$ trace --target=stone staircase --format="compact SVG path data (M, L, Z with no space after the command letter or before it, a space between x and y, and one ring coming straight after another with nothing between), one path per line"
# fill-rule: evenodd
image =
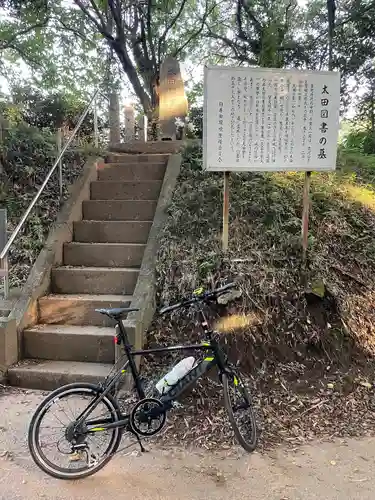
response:
M95 312L94 308L123 307L130 305L153 219L166 168L168 154L109 154L106 163L99 168L97 181L91 182L91 199L82 203L82 220L74 223L73 232L73 241L65 244L63 250L63 265L52 270L50 295L42 296L38 302L38 313L39 323L23 331L22 341L23 361L8 370L8 377L11 385L40 389L51 389L63 384L83 380L96 380L107 375L114 361L115 353L113 324L110 319Z

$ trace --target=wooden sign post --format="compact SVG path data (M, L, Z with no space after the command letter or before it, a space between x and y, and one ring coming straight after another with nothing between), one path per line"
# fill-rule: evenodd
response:
M302 264L304 268L306 266L307 258L308 241L309 221L310 196L310 190L311 172L307 171L305 174L304 181L303 202L302 225Z
M229 235L229 182L230 172L224 172L223 198L223 223L222 244L222 248L223 252L228 252Z
M0 209L0 254L5 246L7 242L7 209ZM4 288L4 298L7 299L9 295L9 289L8 266L8 256L6 255L0 262L0 276L3 280Z

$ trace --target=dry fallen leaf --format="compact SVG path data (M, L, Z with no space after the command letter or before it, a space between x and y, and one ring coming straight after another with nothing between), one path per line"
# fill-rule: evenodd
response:
M361 381L360 384L360 385L369 389L373 388L372 387L372 384L368 382Z

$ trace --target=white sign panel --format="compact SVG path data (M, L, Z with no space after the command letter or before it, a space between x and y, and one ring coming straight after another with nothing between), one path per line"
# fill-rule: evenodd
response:
M226 67L216 66L205 68L204 133L204 165L207 170L216 171L320 171L335 169L339 121L340 87L340 74L335 72L286 70L277 69Z

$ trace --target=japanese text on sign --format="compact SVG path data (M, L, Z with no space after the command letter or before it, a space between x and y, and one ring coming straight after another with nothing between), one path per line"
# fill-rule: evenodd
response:
M335 168L339 118L339 98L340 78L338 73L254 68L210 67L205 70L204 148L204 164L208 170L235 171L331 170Z

